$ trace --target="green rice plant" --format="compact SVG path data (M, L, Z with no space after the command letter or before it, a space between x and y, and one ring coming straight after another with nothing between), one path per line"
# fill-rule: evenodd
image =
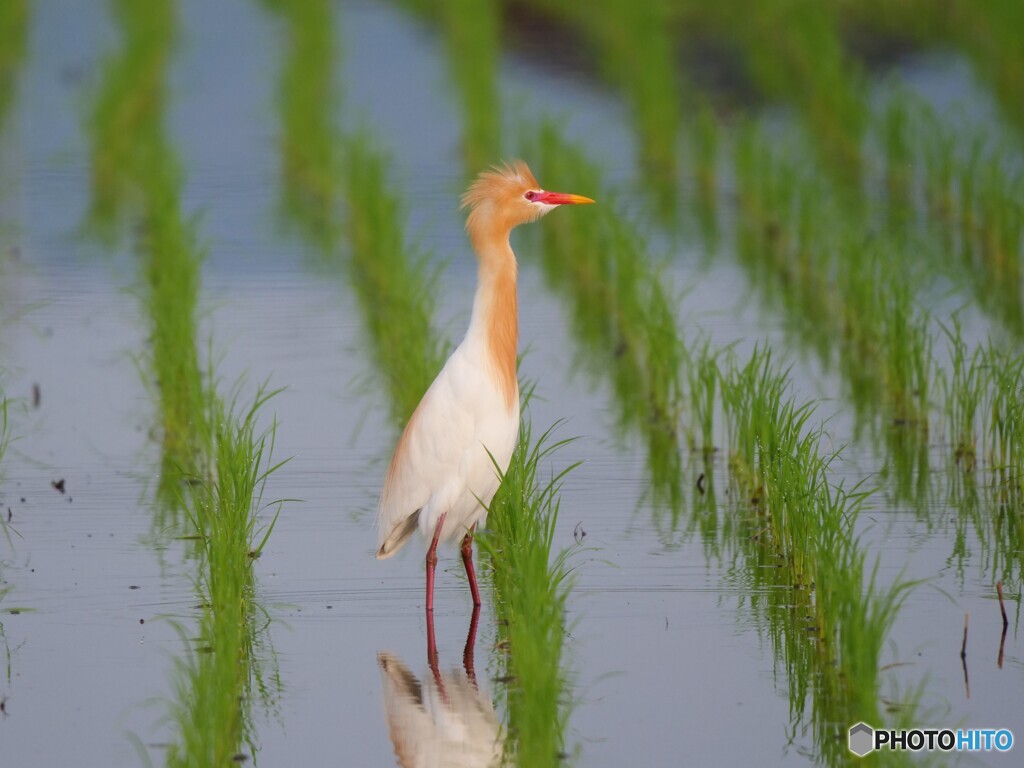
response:
M571 465L544 479L541 475L556 451L570 441L553 439L554 425L534 441L528 413L522 420L517 447L499 490L488 508L488 529L479 537L484 552L488 554L497 618L500 666L506 683L507 733L505 751L512 764L523 766L561 766L565 755L565 731L569 715L568 683L564 666L564 642L566 635L566 604L571 585L567 560L569 551L552 552L560 502L559 492L566 475L577 465ZM533 388L529 388L523 398L528 403Z
M265 6L280 16L286 24L287 47L278 87L278 99L280 108L281 206L286 221L293 223L324 252L333 253L341 238L338 215L341 193L338 172L337 132L334 121L339 99L334 74L336 66L334 7L328 0L313 0L295 3L284 0L263 0Z
M537 13L569 25L583 35L592 48L600 76L619 89L633 116L637 137L637 153L644 172L645 189L653 191L658 212L663 220L671 222L675 219L681 115L681 91L685 88L677 62L676 39L670 4L662 2L623 3L618 0L600 0L586 4L553 4L533 0L530 4Z
M942 377L943 397L948 432L952 443L954 462L968 471L973 471L977 463L977 422L983 395L981 361L982 349L976 348L969 358L967 345L962 336L959 318L954 315L949 326L942 326L950 351L951 375Z
M798 109L805 123L808 140L848 206L860 201L862 168L861 145L868 120L865 80L861 67L846 52L842 43L836 4L801 0L760 3L753 6L733 0L700 9L700 14L715 32L735 48L747 74L766 98L787 100Z
M720 191L719 177L720 129L716 118L711 108L705 103L701 107L691 130L692 142L692 161L696 186L693 198L696 216L704 241L713 251L719 239L718 202Z
M985 279L983 290L1000 297L993 303L1001 309L1003 322L1019 336L1024 336L1024 275L1021 264L1024 236L1024 172L1008 175L1002 158L994 157L981 167L978 178L977 197L974 201L973 219L977 220L977 227L971 239L973 246L973 266L980 267Z
M877 569L867 573L864 550L853 531L866 491L848 491L829 482L829 468L836 455L822 455L823 427L810 428L813 403L800 404L787 397L788 377L771 363L771 352L758 347L743 366L730 357L728 367L720 373L721 396L729 434L730 473L739 514L749 514L738 544L751 578L773 584L760 601L751 597L751 607L763 618L777 656L785 663L795 732L810 718L815 744L826 764L835 764L846 754L834 737L835 723L882 722L878 709L880 656L883 642L910 584L899 581L885 590L877 584Z
M431 325L437 275L430 267L430 254L419 251L405 238L402 203L391 187L389 160L366 130L340 135L334 124L339 100L334 79L333 7L327 2L300 4L266 0L267 5L287 20L290 40L279 88L283 137L281 145L282 160L283 214L313 246L313 251L330 272L343 276L354 289L365 322L373 357L386 385L394 421L400 425L407 420L447 356L448 344L434 335Z
M773 149L774 141L770 141L751 125L741 127L734 144L734 162L740 213L736 220L736 252L742 264L752 274L752 280L767 296L771 304L780 304L791 323L791 331L827 361L832 353L835 338L842 330L842 307L829 273L828 260L835 250L834 233L826 228L827 217L832 215L831 202L821 181L800 170L798 164L790 161L790 150L784 153Z
M573 217L553 217L545 222L540 259L548 284L568 300L581 360L590 366L594 377L608 378L613 391L620 431L637 431L645 440L654 504L671 510L674 526L682 506L679 422L684 404L682 372L685 352L678 333L675 314L676 298L648 251L648 246L634 224L617 213L616 193L603 185L596 166L560 135L554 126L546 122L529 142L539 175L553 185L590 192L603 203L597 216L586 210Z
M93 104L89 125L91 136L91 198L89 222L101 234L109 236L119 222L125 199L132 197L137 201L138 191L144 182L147 169L138 163L143 143L163 144L162 131L164 116L167 68L172 52L177 29L174 0L156 0L144 4L126 0L111 0L114 19L120 29L124 44L120 53L105 62L101 79L102 84Z
M117 225L130 214L138 222L135 246L142 263L142 298L149 316L150 329L147 376L156 390L159 403L159 433L162 444L162 469L158 492L164 512L179 508L177 485L182 475L203 475L201 465L210 435L203 422L203 383L195 345L199 286L202 254L195 241L193 227L181 210L181 171L164 131L166 79L176 28L173 2L162 1L142 7L137 3L113 0L114 18L122 33L122 50L107 60L91 114L92 164L93 175L91 221L104 235L113 236ZM162 516L154 521L158 530L173 527Z
M31 14L29 0L9 0L0 6L0 136L5 127L16 90L19 71L25 58Z
M268 685L261 670L264 635L270 620L257 604L253 563L260 555L281 511L281 501L269 522L261 527L259 517L266 480L283 462L272 465L274 427L261 434L256 431L257 416L264 403L275 394L261 387L249 409L238 411L237 390L227 406L212 391L207 394L207 419L214 431L213 478L193 478L187 510L196 543L198 564L197 589L202 605L197 638L189 655L178 662L178 693L173 712L179 738L168 748L168 766L222 766L238 760L244 743L254 758L257 748L250 715L254 681L260 695L272 697L279 684Z
M441 367L449 351L448 343L433 333L432 322L437 272L431 271L429 254L420 252L405 239L402 204L389 183L388 160L367 134L357 134L348 138L343 148L343 187L348 204L346 225L351 262L351 278L363 316L376 364L385 381L395 422L402 425L409 417Z
M927 434L930 384L935 375L928 315L922 310L915 310L908 284L897 282L883 296L883 334L880 341L885 354L883 369L887 378L883 385L890 401L892 418L895 423L915 425Z
M719 367L718 360L720 353L713 350L710 338L705 337L696 343L695 354L688 354L684 365L687 372L690 413L689 427L691 451L701 452L706 465L715 451L714 430L715 407L718 399ZM683 349L688 352L688 346Z
M911 193L913 166L909 144L911 140L911 129L907 106L907 100L901 93L890 101L883 114L882 121L885 161L885 176L887 212L890 226L898 229L913 216Z
M989 377L989 395L986 405L988 409L988 461L999 486L1001 499L1018 519L1021 515L1024 492L1024 354L1007 353L990 343L984 353L984 369Z
M498 86L498 67L501 48L501 9L498 0L442 0L436 7L444 34L450 76L462 105L463 123L462 150L466 178L471 177L494 162L501 152L501 107Z
M1019 55L1020 45L1019 31L1024 23L1024 14L1019 4L1012 0L956 0L938 5L928 0L907 0L897 3L880 0L842 0L836 4L844 24L864 39L884 39L897 40L913 49L959 50L972 61L975 76L983 83L988 82L992 95L1001 105L1004 115L1019 129L1024 126L1024 76L1021 72Z
M1022 285L1021 252L1024 247L1024 227L1021 223L1021 197L1024 192L1024 174L1019 171L1019 151L1013 142L999 141L999 135L988 127L959 124L912 97L896 96L887 111L904 114L909 184L907 214L913 217L915 242L905 254L933 274L938 266L955 285L969 287L971 295L981 308L1017 337L1024 335L1024 289Z
M143 294L150 321L149 369L157 392L162 446L162 470L158 494L169 508L176 506L174 486L182 475L206 475L204 463L212 436L206 418L204 384L196 347L198 305L203 254L197 246L192 224L185 219L180 209L180 182L173 158L159 147L154 147L152 155L140 160L140 165L149 169L144 190L143 228L137 247L143 266L144 285Z
M923 430L916 443L927 438L929 399L937 369L932 350L930 319L914 299L927 265L915 265L907 256L915 247L907 237L865 237L862 231L873 223L858 208L846 209L837 202L826 179L819 177L785 145L749 128L738 136L736 151L736 172L742 216L737 217L737 253L757 284L792 320L789 327L799 340L814 350L828 367L837 364L844 381L844 394L853 402L859 431L867 423L877 435L877 424L894 425ZM895 440L893 447L907 441Z

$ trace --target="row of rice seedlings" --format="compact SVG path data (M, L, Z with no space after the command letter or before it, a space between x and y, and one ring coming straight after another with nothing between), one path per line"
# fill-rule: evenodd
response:
M867 238L857 229L864 224L855 216L847 217L829 193L829 186L755 129L742 132L736 145L736 173L741 213L737 218L737 252L743 265L754 274L753 282L786 312L798 337L814 350L828 366L837 362L849 396L858 414L858 424L874 423L883 412L888 425L917 427L927 435L929 383L934 375L928 316L914 304L913 291L914 277L906 270L901 243Z
M694 188L691 198L694 216L704 242L712 254L716 251L720 235L719 212L719 198L721 194L718 165L720 153L720 129L716 118L710 106L706 103L701 106L694 122L688 124L691 150L686 160L687 166L693 168Z
M177 28L173 0L156 0L144 4L127 0L111 0L114 21L120 29L124 45L120 53L104 62L100 90L93 105L89 126L91 134L91 198L90 223L100 234L113 236L126 199L138 202L137 194L144 180L144 164L140 164L140 156L147 154L137 145L140 140L150 143L149 152L160 154L161 141L157 139L163 130L166 84L165 73L171 57Z
M136 215L141 221L137 246L143 265L143 300L151 323L146 378L152 377L158 394L162 457L154 526L163 535L171 531L197 542L196 584L203 609L198 625L198 639L186 659L179 661L178 698L173 706L181 740L168 751L169 764L225 765L237 754L242 738L251 740L249 680L262 680L252 647L266 627L256 625L252 564L274 524L268 526L260 542L256 543L256 501L252 494L270 472L261 470L265 439L254 434L254 416L266 398L261 391L250 411L236 417L237 393L226 408L211 383L203 381L196 346L197 314L202 258L191 224L181 211L181 175L163 127L165 79L175 27L173 6L167 2L156 9L156 24L133 3L116 2L113 8L124 37L123 53L110 61L92 118L95 186L93 211L111 234L121 219Z
M195 345L197 309L202 255L196 244L192 227L181 211L181 173L163 129L167 72L177 28L173 3L162 1L142 8L136 3L113 0L112 9L123 40L122 49L105 62L104 75L92 109L90 122L92 191L90 218L94 229L109 240L117 236L127 214L140 216L135 245L143 264L143 301L149 310L150 340L147 364L159 402L159 432L163 450L158 494L160 515L154 522L158 531L174 526L168 518L179 507L177 486L182 476L203 474L200 462L210 438L203 422L203 384Z
M396 425L406 422L444 361L448 345L434 334L432 324L437 273L430 269L430 254L422 252L406 240L402 202L392 189L388 160L367 131L341 134L334 121L340 102L333 73L336 61L333 6L320 0L310 5L267 1L287 24L288 35L279 87L283 198L299 204L282 206L282 215L309 241L323 266L352 284L362 313L376 367L386 383L387 399ZM303 209L302 201L313 204L316 214Z
M822 454L823 427L810 427L813 404L796 402L787 396L788 376L772 364L770 351L758 348L741 368L732 359L719 376L729 437L730 480L739 493L739 508L748 507L752 516L748 533L743 539L749 564L758 576L765 562L774 562L790 591L798 611L768 612L774 647L785 661L795 725L802 721L807 693L812 691L810 716L816 745L828 764L840 763L846 751L837 737L837 723L882 722L879 707L879 660L883 643L910 584L900 581L884 589L877 581L877 566L869 571L854 527L866 493L831 484L828 471L837 454Z
M743 3L728 2L717 5L712 13L725 22L720 31L734 39L743 52L748 74L767 97L787 100L798 108L806 124L806 133L817 150L820 161L849 203L858 198L862 164L861 147L868 116L864 75L859 66L845 51L840 35L836 5L812 0L760 3L752 8Z
M559 766L565 757L565 732L571 708L566 689L568 684L563 643L566 636L566 603L571 588L567 562L568 549L555 554L553 544L560 503L559 490L565 477L575 464L545 478L541 476L557 449L569 441L553 439L553 426L534 441L528 413L522 420L518 444L499 491L489 507L488 529L480 544L489 557L496 612L500 666L504 686L507 718L506 756L517 766Z
M623 3L618 0L600 0L586 4L554 4L542 2L533 3L539 12L559 14L580 29L592 46L601 76L619 89L633 115L640 166L644 169L645 188L654 190L660 213L670 219L675 209L676 174L679 166L679 132L681 123L682 75L677 62L676 28L671 22L671 10L668 4L660 2Z
M350 256L349 273L363 317L376 365L384 379L393 416L396 424L403 424L408 419L447 357L450 345L434 331L432 324L436 293L437 270L432 268L430 254L420 251L406 239L402 203L391 182L387 158L367 134L355 134L344 140L342 183L348 205L345 224Z
M951 329L947 329L951 360L951 371L942 377L945 407L944 415L953 444L955 462L972 472L978 460L978 442L980 438L982 458L994 479L1011 500L1018 498L1024 487L1024 406L1020 405L1024 392L1024 355L1017 350L1006 350L991 342L976 348L969 354L958 323L955 318Z
M858 0L839 4L844 22L857 30L863 38L889 39L900 41L905 45L943 50L958 49L973 61L974 74L981 80L989 82L992 93L1001 106L1006 117L1019 129L1024 128L1024 78L1019 62L1020 29L1024 28L1024 9L1014 0L989 0L979 3L968 0L956 0L938 5L928 0L908 0L894 4L888 0Z
M177 695L171 713L177 724L178 740L170 745L167 757L168 766L223 766L255 757L258 750L252 720L251 701L258 695L267 709L271 707L281 684L275 671L268 677L263 674L263 661L272 653L266 642L266 628L271 619L257 601L253 561L260 556L280 513L281 501L266 526L258 523L266 479L284 462L272 465L274 430L257 433L258 412L274 393L261 388L249 409L239 410L237 389L227 406L212 389L207 391L207 419L213 431L212 478L193 478L186 509L194 534L198 564L196 589L202 603L197 636L189 653L178 661ZM188 634L182 629L182 638L188 643ZM239 752L245 744L250 754Z
M498 72L501 31L501 11L498 0L444 0L436 6L445 38L449 73L461 103L463 119L462 153L466 177L471 178L483 168L488 167L501 152L501 108L498 84Z
M930 255L929 262L934 270L936 252L944 258L939 262L955 283L970 286L979 305L1018 338L1024 335L1024 273L1022 269L1024 234L1021 200L1024 195L1024 177L1019 150L995 143L988 130L962 126L936 115L933 109L900 93L889 105L885 139L887 176L902 188L900 204L902 224L926 241L916 250Z
M157 523L158 527L177 526L178 488L183 476L205 476L209 475L208 456L212 434L205 418L203 378L196 345L198 308L203 254L197 245L193 225L184 219L181 209L181 182L170 148L155 141L149 148L150 158L138 158L141 168L147 168L143 190L143 226L136 246L142 259L144 283L143 298L149 312L150 330L147 366L155 386L160 418L161 470L158 492L160 515Z
M338 158L334 111L338 107L334 74L336 61L334 21L334 10L329 0L312 0L295 4L286 0L263 0L264 5L281 19L286 27L286 52L278 86L278 100L280 109L281 205L284 220L296 226L323 251L331 251L337 246L340 234L336 215L341 198L336 170Z
M550 124L543 124L530 142L540 177L552 186L583 190L602 201L600 212L579 211L577 216L552 217L544 222L540 262L549 286L565 297L571 313L581 364L587 365L595 377L608 378L613 392L620 431L640 433L645 443L655 506L671 510L674 529L682 504L679 421L683 404L682 366L684 354L678 335L675 312L677 302L657 265L651 263L647 245L635 226L619 213L614 191L602 182L598 168Z
M19 72L27 50L28 35L30 24L30 9L29 0L6 0L0 7L0 136L6 126L8 114L16 92Z

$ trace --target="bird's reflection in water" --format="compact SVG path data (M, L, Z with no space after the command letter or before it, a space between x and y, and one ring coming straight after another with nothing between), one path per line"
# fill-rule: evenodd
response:
M480 610L478 606L473 613L463 656L463 666L444 673L440 671L434 637L432 615L428 615L428 666L430 671L422 684L398 657L386 652L377 653L382 674L385 707L390 735L399 766L405 768L498 766L504 749L500 725L488 692L479 688L474 669L473 654Z

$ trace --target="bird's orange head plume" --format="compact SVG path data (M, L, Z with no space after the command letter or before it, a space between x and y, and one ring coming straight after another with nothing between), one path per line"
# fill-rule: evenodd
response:
M472 233L484 234L483 230L491 228L497 233L505 234L517 225L533 221L561 204L578 204L595 202L589 198L572 194L552 192L542 189L526 163L521 160L513 160L501 166L495 166L479 174L462 198L462 207L470 210L466 228Z

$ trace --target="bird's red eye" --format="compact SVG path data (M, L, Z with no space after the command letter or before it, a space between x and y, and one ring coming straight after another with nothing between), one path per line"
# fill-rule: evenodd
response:
M527 191L524 196L528 201L533 201L536 195L535 191L530 190L532 191Z

